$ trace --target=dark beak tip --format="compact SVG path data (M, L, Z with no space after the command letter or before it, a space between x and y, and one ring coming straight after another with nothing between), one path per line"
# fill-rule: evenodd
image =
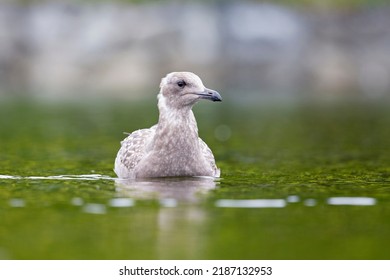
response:
M222 101L222 97L221 96L218 92L214 91L211 93L212 98L210 99L214 102L220 102Z
M222 100L222 98L220 94L216 91L208 89L205 90L205 91L201 93L197 93L197 96L198 94L199 98L209 100L215 102L221 102Z

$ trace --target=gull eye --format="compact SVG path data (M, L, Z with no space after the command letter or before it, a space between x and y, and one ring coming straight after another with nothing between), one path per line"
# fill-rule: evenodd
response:
M184 88L186 85L185 81L181 80L182 81L178 81L177 84L180 88Z

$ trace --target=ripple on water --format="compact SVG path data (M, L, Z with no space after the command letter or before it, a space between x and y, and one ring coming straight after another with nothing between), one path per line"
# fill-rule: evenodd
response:
M103 204L91 203L87 203L83 208L83 212L91 214L106 214L106 206Z
M82 198L78 197L75 197L71 199L71 204L75 206L82 206L84 204L84 200Z
M317 200L315 199L310 198L305 200L304 201L304 205L309 207L313 207L317 205Z
M166 207L170 207L172 208L177 206L178 204L177 200L173 198L162 198L164 199L160 199L160 202L159 200L161 206Z
M289 203L298 203L300 200L299 196L295 195L291 195L287 197L286 201Z
M216 201L215 205L218 207L231 208L282 208L286 206L286 201L283 199L243 199L239 200L229 199L221 199Z
M0 179L19 180L23 179L26 180L113 180L117 179L109 176L97 174L92 174L72 175L63 175L43 176L21 176L5 175L1 175L0 173Z
M133 199L129 198L114 198L109 200L109 206L114 207L120 208L131 207L135 205L135 203Z
M24 200L23 199L15 198L14 198L9 200L9 205L12 207L21 208L26 206L26 204Z
M362 206L371 206L375 205L377 201L376 200L375 198L367 197L331 197L327 199L327 203L330 205L343 205Z

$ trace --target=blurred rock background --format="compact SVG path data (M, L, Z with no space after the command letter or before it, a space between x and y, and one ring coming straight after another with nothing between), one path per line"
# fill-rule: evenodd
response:
M390 3L381 1L317 1L211 1L84 1L1 1L0 6L0 96L42 96L54 98L61 97L106 96L124 98L144 96L145 92L156 94L160 78L170 71L192 71L200 75L208 86L226 94L251 96L338 97L367 97L373 99L390 98Z

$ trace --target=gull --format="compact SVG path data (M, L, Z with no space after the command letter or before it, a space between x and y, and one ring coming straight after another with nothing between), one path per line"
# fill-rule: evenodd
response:
M216 91L206 88L198 76L190 72L173 72L168 74L161 80L158 101L159 116L158 123L150 128L137 130L128 135L122 142L116 157L114 171L120 179L150 178L159 177L182 177L199 176L220 177L220 169L217 168L212 151L198 135L197 123L193 113L192 108L199 100L222 101L220 94Z

